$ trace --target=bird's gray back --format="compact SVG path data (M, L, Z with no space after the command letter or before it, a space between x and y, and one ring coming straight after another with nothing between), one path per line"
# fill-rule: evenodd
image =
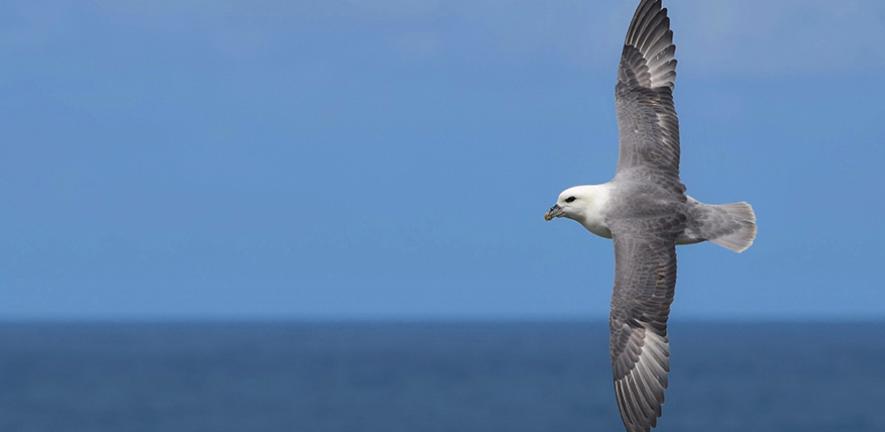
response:
M679 180L668 175L659 173L654 170L631 170L625 175L619 174L609 183L612 185L611 198L606 218L610 224L622 220L641 219L665 216L682 217L686 216L689 209L687 203L684 186Z

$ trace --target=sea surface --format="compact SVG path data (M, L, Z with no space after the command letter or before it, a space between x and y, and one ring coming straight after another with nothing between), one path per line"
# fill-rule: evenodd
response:
M281 323L125 324L100 323L0 324L0 432L274 431L319 432L460 432L623 431L614 401L608 355L606 323L353 323L329 324ZM678 323L671 326L672 369L670 390L658 431L885 432L885 324L748 324Z

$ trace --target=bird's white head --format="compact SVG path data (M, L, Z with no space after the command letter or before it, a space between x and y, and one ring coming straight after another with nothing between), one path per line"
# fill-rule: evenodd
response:
M560 194L555 204L545 215L545 220L549 221L555 218L564 217L576 220L583 219L596 195L594 187L590 186L578 186L567 189Z
M605 213L610 191L609 184L578 186L567 189L560 194L554 206L548 210L545 216L545 220L549 221L555 218L564 217L577 221L594 233L606 237L610 236L605 221Z

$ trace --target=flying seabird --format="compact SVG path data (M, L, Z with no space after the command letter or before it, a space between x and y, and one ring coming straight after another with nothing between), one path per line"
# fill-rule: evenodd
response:
M620 139L619 160L614 178L606 184L573 187L560 194L555 205L545 215L546 220L563 217L577 221L592 233L614 241L615 274L610 316L610 350L616 399L627 432L648 432L655 426L660 415L668 382L669 360L667 321L674 294L677 270L676 245L709 241L739 253L751 247L756 235L756 219L752 207L746 202L723 205L706 205L686 195L679 173L680 149L678 120L673 101L677 64L670 21L661 0L641 0L628 30L618 71L615 95Z

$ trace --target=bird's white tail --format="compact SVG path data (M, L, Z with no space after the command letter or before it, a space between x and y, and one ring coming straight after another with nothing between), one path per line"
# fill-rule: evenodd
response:
M748 202L719 205L707 205L703 206L714 216L704 224L702 230L707 232L709 241L738 253L745 252L753 243L757 233L756 218L753 208Z

